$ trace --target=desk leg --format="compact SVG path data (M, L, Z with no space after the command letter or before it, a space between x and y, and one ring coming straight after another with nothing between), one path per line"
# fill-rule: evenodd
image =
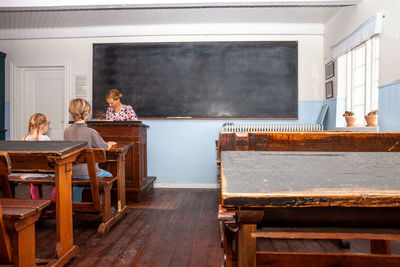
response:
M251 237L251 233L256 232L256 224L240 224L239 234L238 249L238 259L239 267L255 267L256 265L256 239L255 237Z
M13 257L15 266L21 266L19 267L28 266L36 266L35 259L35 223L38 219L40 215L37 215L32 218L25 219L23 222L19 222L19 224L26 224L20 230L16 222L16 230L12 235L13 242L12 242L15 246L13 249Z
M117 175L118 179L117 181L118 193L117 191L118 197L118 211L121 211L126 205L126 198L125 179L125 164L126 164L125 160L126 156L122 155L123 156L118 157L117 166Z
M77 247L73 245L73 233L72 210L72 188L71 183L72 167L72 163L64 163L66 164L56 165L55 169L56 183L56 221L57 233L56 256L58 258L64 258L65 254L70 254L67 258L71 258L76 255L77 251Z
M225 261L225 267L237 267L238 261L237 249L238 241L238 232L234 232L227 228L226 224L220 220L223 233L223 242Z

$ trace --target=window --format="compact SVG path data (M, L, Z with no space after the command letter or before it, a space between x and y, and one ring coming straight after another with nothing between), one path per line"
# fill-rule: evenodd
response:
M378 109L378 103L379 53L379 36L374 36L338 58L338 90L343 92L346 99L346 110L352 110L357 118L357 124L364 124L364 117L369 111Z

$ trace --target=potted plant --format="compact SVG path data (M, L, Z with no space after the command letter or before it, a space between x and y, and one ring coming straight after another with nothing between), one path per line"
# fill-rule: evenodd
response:
M369 112L365 117L365 118L367 125L365 126L370 127L376 127L377 125L377 120L378 110L373 110Z
M344 111L346 112L342 115L345 117L347 125L345 126L349 127L353 127L355 123L356 119L356 117L354 117L354 112L350 111Z

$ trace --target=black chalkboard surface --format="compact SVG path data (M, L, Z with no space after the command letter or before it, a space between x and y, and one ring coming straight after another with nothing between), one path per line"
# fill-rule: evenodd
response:
M201 118L298 118L298 46L296 41L270 41L266 42L216 42L164 43L125 43L93 44L93 116L95 117L105 113L107 105L104 98L106 93L109 89L116 88L123 94L122 103L132 105L140 118L186 117Z

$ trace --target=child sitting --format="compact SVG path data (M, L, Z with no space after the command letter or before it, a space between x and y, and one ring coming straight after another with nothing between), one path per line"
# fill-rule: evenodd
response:
M104 150L108 150L117 143L111 141L106 143L96 130L88 127L86 123L89 117L91 111L91 107L89 103L85 100L81 98L77 98L70 101L69 108L69 112L73 118L74 123L68 127L64 131L64 141L86 141L88 144L88 148L103 148ZM72 170L72 177L74 178L89 179L87 165L83 163L74 163ZM84 187L82 186L74 186L73 189L72 195L73 202L82 202L82 195ZM112 177L112 174L106 171L99 168L96 162L96 172L98 177Z
M50 120L44 115L40 113L34 113L30 118L29 122L28 131L24 138L23 137L23 141L50 141L50 139L47 135L50 122ZM30 190L32 199L38 199L40 198L39 187L35 185L31 184L31 188ZM49 198L53 200L54 200L56 196L55 190L54 186L52 190L51 190ZM29 176L29 174L25 175Z

